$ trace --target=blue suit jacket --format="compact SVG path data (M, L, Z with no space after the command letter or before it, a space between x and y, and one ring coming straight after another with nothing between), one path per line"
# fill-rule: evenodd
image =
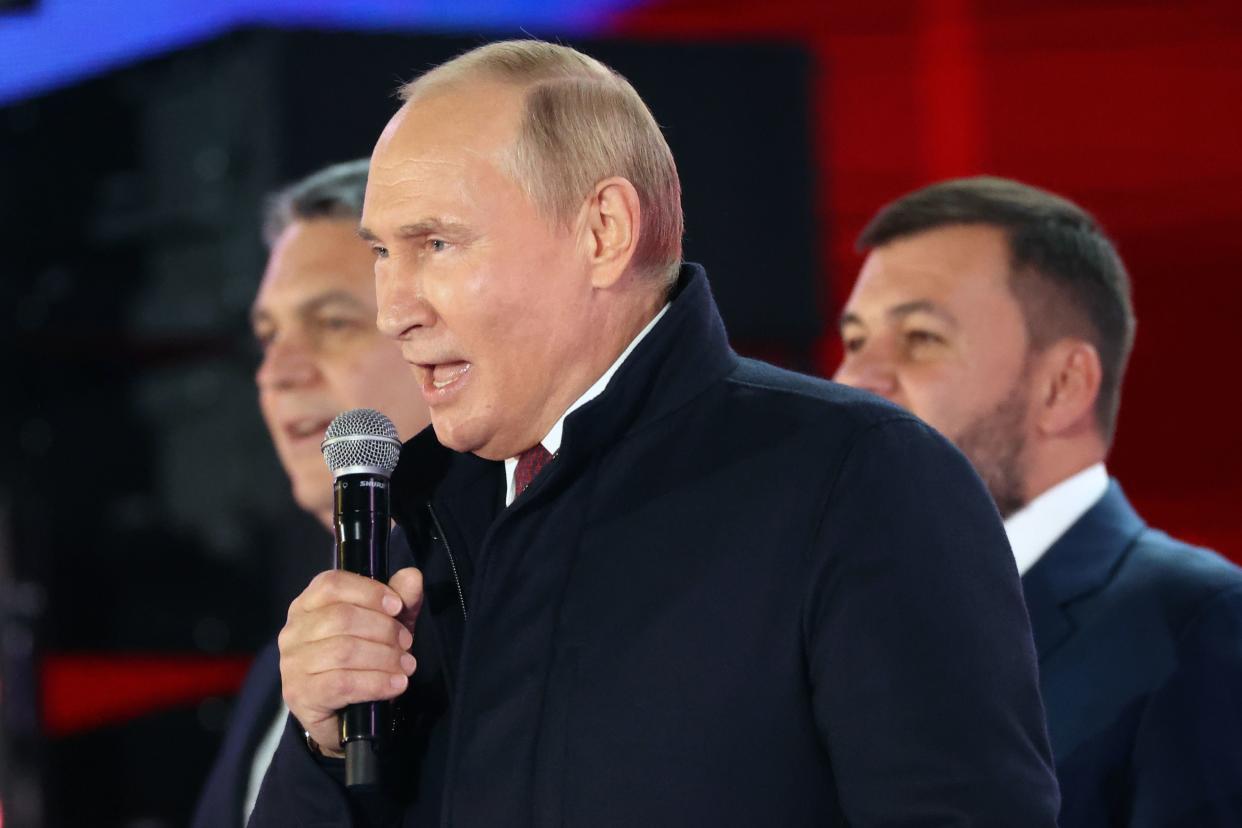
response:
M1209 551L1188 546L1144 525L1114 480L1104 497L1078 521L1022 579L1040 663L1042 690L1063 799L1061 826L1242 826L1242 570Z
M235 828L242 825L242 810L255 751L259 742L270 728L280 703L281 689L279 670L279 653L274 639L257 656L235 701L232 716L220 750L199 798L192 823L193 828Z

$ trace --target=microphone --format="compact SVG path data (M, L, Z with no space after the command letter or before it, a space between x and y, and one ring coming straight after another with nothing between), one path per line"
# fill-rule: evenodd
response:
M401 445L392 422L384 415L372 409L359 408L339 413L328 426L320 448L334 479L335 568L383 581L388 578L388 545L390 529L389 479L396 466ZM387 702L350 703L340 714L340 738L346 754L346 785L352 788L373 788L379 784L381 744L391 729L391 704Z

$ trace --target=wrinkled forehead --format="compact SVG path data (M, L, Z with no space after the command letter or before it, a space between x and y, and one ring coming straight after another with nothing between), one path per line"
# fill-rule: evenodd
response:
M428 221L452 221L464 223L515 205L515 200L527 197L513 171L512 154L517 125L506 123L506 116L487 113L488 94L478 99L468 97L466 106L449 106L455 99L441 94L428 101L417 99L406 104L385 130L373 153L361 221L364 235L389 239L397 228Z

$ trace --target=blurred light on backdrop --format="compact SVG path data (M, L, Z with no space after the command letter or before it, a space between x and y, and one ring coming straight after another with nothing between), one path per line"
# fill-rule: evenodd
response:
M119 3L94 0L45 0L38 4L0 0L0 11L23 7L27 12L0 18L0 105L48 91L104 71L202 41L230 30L250 25L339 29L441 32L573 34L592 34L614 15L641 3L637 0L132 0Z

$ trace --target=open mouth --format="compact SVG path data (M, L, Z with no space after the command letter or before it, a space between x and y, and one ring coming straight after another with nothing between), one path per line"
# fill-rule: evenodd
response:
M422 380L422 391L427 402L442 402L464 385L472 366L470 362L462 361L439 363L427 363L418 365Z
M455 362L436 365L432 367L431 378L431 383L435 389L445 389L462 377L471 368L470 363L464 362Z

